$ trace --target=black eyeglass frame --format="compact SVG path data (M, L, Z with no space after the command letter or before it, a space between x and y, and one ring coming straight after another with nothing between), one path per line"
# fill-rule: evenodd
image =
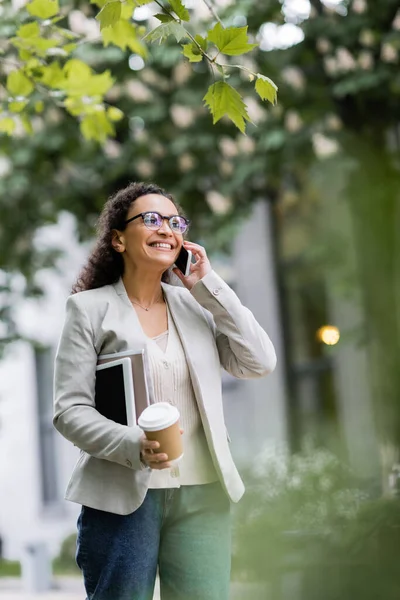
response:
M145 215L150 214L155 214L161 217L163 221L168 219L168 223L172 218L178 217L184 220L186 224L186 228L184 232L182 232L182 234L186 232L189 227L190 223L190 221L185 217L181 215L177 214L168 216L164 215L161 215L159 212L155 211L145 211L125 221L125 225L141 217L144 220ZM170 223L169 224L169 225L172 231L174 231Z

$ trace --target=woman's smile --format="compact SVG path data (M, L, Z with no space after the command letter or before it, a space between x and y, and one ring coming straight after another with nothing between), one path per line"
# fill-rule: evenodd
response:
M150 247L154 248L159 251L166 251L170 252L174 249L170 243L164 242L157 242L150 244Z

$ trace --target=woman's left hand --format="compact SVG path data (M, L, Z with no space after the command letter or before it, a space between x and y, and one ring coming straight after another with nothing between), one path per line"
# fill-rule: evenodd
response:
M207 274L213 269L207 256L206 251L202 246L191 242L185 241L183 245L187 250L192 252L195 262L191 266L191 272L189 276L185 277L179 269L175 268L173 271L183 283L187 289L190 289Z

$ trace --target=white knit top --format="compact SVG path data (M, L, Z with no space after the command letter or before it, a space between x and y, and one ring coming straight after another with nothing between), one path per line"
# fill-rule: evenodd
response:
M184 485L202 484L217 481L218 477L212 462L192 385L188 367L181 341L168 307L167 306L168 322L168 331L148 341L147 347L150 371L154 389L154 396L155 402L169 402L177 407L180 413L180 425L184 432L183 436L184 456L179 463L179 469L152 470L149 488L175 488Z

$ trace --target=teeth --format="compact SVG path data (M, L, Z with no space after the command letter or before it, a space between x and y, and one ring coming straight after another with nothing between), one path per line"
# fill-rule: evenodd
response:
M153 247L158 247L162 248L171 249L171 245L170 244L162 243L154 243L150 245Z

